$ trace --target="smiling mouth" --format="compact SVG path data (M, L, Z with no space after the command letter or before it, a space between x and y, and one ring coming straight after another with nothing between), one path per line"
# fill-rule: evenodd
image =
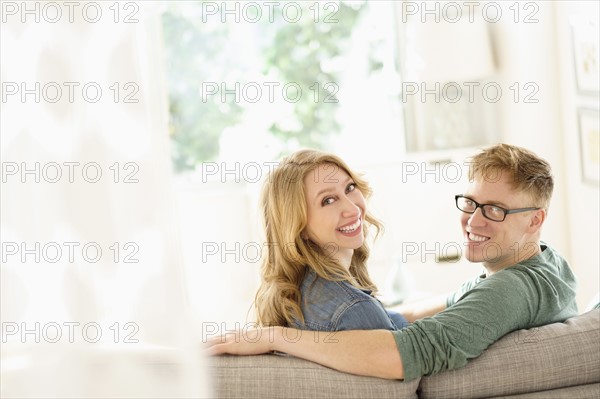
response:
M467 235L470 241L478 242L482 242L486 241L490 239L490 237L483 236L479 235L469 232L467 232Z
M352 233L359 229L362 224L362 222L360 218L355 222L355 223L349 226L345 226L337 229L341 232L344 233Z

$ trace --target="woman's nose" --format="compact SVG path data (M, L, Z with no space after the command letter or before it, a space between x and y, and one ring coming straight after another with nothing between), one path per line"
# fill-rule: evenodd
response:
M355 217L359 215L360 215L361 211L357 204L353 202L350 198L346 197L344 197L343 202L343 207L342 212L344 217Z

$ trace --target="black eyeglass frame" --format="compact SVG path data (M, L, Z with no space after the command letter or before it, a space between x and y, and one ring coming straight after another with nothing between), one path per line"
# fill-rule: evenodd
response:
M533 207L521 208L509 210L494 204L480 204L471 198L460 194L455 196L455 202L457 209L465 213L469 214L473 214L480 207L483 216L489 220L497 222L502 222L506 219L506 215L516 213L524 212L534 210L538 210L542 208L538 207ZM492 206L499 209L503 211L504 217L500 220L493 219L486 215L484 206ZM475 208L472 212L466 211L460 208L458 203L459 198L465 198L471 201L475 204Z

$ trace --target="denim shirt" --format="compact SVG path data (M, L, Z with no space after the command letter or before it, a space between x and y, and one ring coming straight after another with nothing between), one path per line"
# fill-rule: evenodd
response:
M408 325L406 319L398 313L386 310L380 302L372 296L370 291L361 290L354 287L346 281L332 281L321 278L314 271L309 269L300 287L301 293L301 308L304 318L304 324L296 319L294 327L307 330L328 331L357 330L379 329L398 330Z

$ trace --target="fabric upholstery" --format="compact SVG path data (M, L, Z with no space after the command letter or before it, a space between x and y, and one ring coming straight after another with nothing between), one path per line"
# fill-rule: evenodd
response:
M600 399L600 383L595 384L582 385L565 388L562 388L546 391L530 393L520 395L496 397L492 399L506 398L517 399L576 399Z
M261 355L259 356L222 356L213 358L213 384L214 396L220 398L362 398L417 398L416 393L419 379L406 383L398 381L367 377L357 376L336 371L305 360L283 355Z
M419 389L419 398L477 398L510 395L549 390L577 385L591 384L600 382L600 310L594 310L585 314L574 317L563 323L556 323L527 330L521 330L508 334L490 347L479 357L470 361L465 367L422 378Z
M213 375L213 396L219 398L440 398L520 398L525 399L558 398L591 398L600 399L600 310L596 309L563 322L526 330L521 330L508 334L490 347L478 358L470 360L465 367L406 382L358 376L336 371L308 361L285 355L235 356L222 356L211 358L209 367Z

